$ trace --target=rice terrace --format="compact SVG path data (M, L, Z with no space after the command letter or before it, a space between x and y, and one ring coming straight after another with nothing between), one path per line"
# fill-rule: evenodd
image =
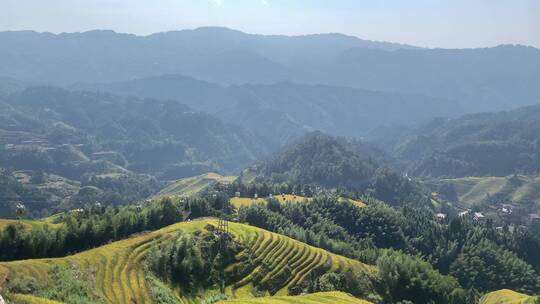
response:
M151 292L146 279L142 261L149 250L158 244L166 242L181 233L190 233L206 231L208 225L215 227L218 221L210 219L204 219L167 226L160 230L107 245L64 258L30 260L0 263L0 281L2 285L18 280L30 279L49 287L56 283L47 275L53 265L76 268L95 277L95 292L104 303L152 303ZM241 270L244 275L227 286L226 293L234 298L254 297L251 291L256 285L265 295L286 295L289 288L301 283L313 272L323 273L332 271L362 273L369 277L376 275L376 268L325 251L277 234L246 225L231 223L229 228L234 241L246 246L246 250L238 254L234 263L228 266L225 272L233 272L248 265L247 270ZM207 294L201 294L194 298L185 295L180 292L176 294L179 302L189 302L203 299ZM48 303L43 300L16 294L15 298L20 298L29 303ZM307 298L305 303L310 303Z

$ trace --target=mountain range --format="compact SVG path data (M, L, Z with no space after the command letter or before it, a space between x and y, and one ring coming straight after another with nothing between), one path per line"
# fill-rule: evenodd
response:
M0 32L0 76L10 77L24 81L65 85L77 82L113 82L169 74L180 74L220 84L269 84L286 81L308 84L336 85L371 90L419 94L448 99L468 111L501 110L536 103L540 95L540 49L515 45L503 45L491 48L469 49L427 49L382 42L373 42L338 34L329 34L302 36L269 36L248 34L224 28L207 27L190 30L175 31L142 36L116 33L112 31L97 31L57 34L29 32Z

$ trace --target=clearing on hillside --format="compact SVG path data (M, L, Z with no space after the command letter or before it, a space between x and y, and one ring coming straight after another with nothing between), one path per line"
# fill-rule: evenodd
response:
M296 296L265 297L245 299L240 299L221 301L217 304L290 304L360 304L371 304L369 302L355 298L343 292L320 292L311 294Z
M0 219L0 230L2 230L7 226L11 224L18 224L18 223L22 224L25 228L30 228L47 225L51 227L56 227L60 224L56 224L42 220L24 220L4 219Z
M510 290L506 289L495 291L487 294L480 299L480 304L534 304L536 299L536 298Z
M217 219L202 219L189 222L178 223L153 232L116 242L64 258L35 259L0 263L0 288L6 287L6 279L12 280L17 279L23 280L33 278L39 282L51 287L55 284L48 275L51 266L56 265L77 267L78 269L95 277L95 292L107 303L152 303L152 295L147 283L146 272L143 267L144 256L155 246L182 233L192 233L196 231L207 231L208 225L217 226ZM237 281L230 282L224 291L230 298L249 298L254 296L252 292L256 289L258 295L273 295L286 296L291 288L300 285L313 274L322 274L329 271L340 272L350 271L365 275L370 281L378 273L376 268L305 244L287 237L248 225L233 223L229 223L229 230L234 241L243 245L245 249L236 256L236 261L225 269L226 273L241 271L242 275ZM179 292L179 297L185 300L192 299Z
M254 204L267 202L265 198L256 198L258 199L250 198L238 197L234 197L230 199L231 206L232 204L237 210L242 206L248 206ZM296 203L307 202L311 200L312 198L296 195L287 194L283 195L277 195L273 196L278 202L282 203ZM365 203L359 200L355 200L348 198L343 197L339 197L338 201L342 203L348 202L360 208L367 206Z
M468 177L449 179L445 179L433 181L428 181L425 183L435 191L443 185L455 191L455 195L458 202L467 207L474 205L486 203L486 197L498 197L498 200L510 203L533 202L540 204L540 177L536 176L529 176L515 175L517 176L497 177Z
M208 187L217 183L232 183L236 178L236 176L223 176L216 173L207 173L199 176L184 178L171 183L156 194L154 197L155 198L166 196L190 196L198 193Z
M21 304L63 304L60 302L51 300L37 297L31 295L17 294L12 294L11 293L10 298L14 303Z

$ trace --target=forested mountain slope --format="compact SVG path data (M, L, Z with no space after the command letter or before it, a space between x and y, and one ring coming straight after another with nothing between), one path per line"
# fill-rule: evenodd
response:
M249 132L204 113L197 112L179 102L123 97L106 94L68 91L52 87L33 87L10 95L0 100L3 110L0 114L0 166L5 169L1 172L0 188L5 199L2 203L3 212L19 202L27 205L33 211L49 210L53 211L89 203L116 203L129 202L148 197L160 188L160 181L180 178L212 171L229 172L247 165L265 153L265 146Z
M393 159L377 148L369 144L343 138L330 136L321 132L311 132L243 172L241 179L267 180L276 183L283 182L294 185L310 185L314 187L333 188L339 188L346 191L354 191L369 194L391 203L397 203L415 197L421 201L424 195L414 182L389 168L389 165L395 164L395 169L400 167Z
M540 170L540 106L529 106L510 111L474 114L455 119L439 119L431 122L403 137L399 144L395 148L395 156L413 162L409 174L424 176L442 176L453 177L476 176L504 176L516 173L529 174L538 174Z

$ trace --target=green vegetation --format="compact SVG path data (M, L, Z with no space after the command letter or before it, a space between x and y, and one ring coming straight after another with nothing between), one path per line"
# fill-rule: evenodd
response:
M304 185L297 194L319 188L333 188L345 192L353 192L357 194L369 195L396 205L413 202L420 203L427 199L418 185L413 181L396 173L388 168L380 165L373 160L380 158L375 152L367 149L363 143L347 139L334 137L318 132L312 132L299 139L293 144L288 146L272 158L250 169L245 174L249 176L256 174L260 176L249 184L261 183L274 184Z
M156 297L164 298L171 297L171 293L166 293L163 285L150 277L147 281L143 260L147 259L151 269L163 263L170 263L157 256L161 249L168 248L176 252L179 259L174 261L179 268L162 268L171 275L168 280L164 277L159 277L167 283L183 282L189 284L206 281L197 279L202 273L196 271L188 261L199 258L205 259L204 255L195 254L204 243L189 243L201 237L212 238L212 226L218 225L216 220L202 220L176 224L150 233L134 237L63 258L6 262L0 263L0 277L4 283L0 285L9 290L11 283L6 285L6 278L11 282L25 282L37 280L46 287L49 292L44 294L56 299L62 299L62 293L55 293L56 288L77 289L79 294L90 296L86 289L76 285L64 286L62 282L72 275L63 268L53 268L59 266L70 265L84 274L95 276L95 285L86 285L93 286L95 294L106 303L149 303ZM231 297L249 297L262 294L288 294L309 285L309 281L327 272L342 272L351 271L357 275L368 278L365 292L373 292L373 287L368 284L376 275L376 268L371 266L312 247L286 237L246 225L230 223L232 240L244 249L232 256L225 271L228 278L226 292ZM204 289L198 293L180 283L180 290L172 288L181 298L204 297ZM177 276L181 274L189 274L194 281ZM26 290L18 288L12 291L19 293ZM181 258L180 252L190 252ZM58 275L50 268L59 270ZM156 270L158 276L164 274ZM200 267L208 267L200 263ZM179 271L168 272L174 269Z
M59 225L57 224L48 222L44 220L18 220L4 219L0 219L0 232L10 225L19 225L19 224L28 229L37 229L45 227L43 226L47 226L50 228L58 227Z
M287 185L258 183L241 186L235 182L214 184L200 192L198 196L175 199L163 198L146 205L115 208L96 206L77 212L53 216L57 224L36 225L30 229L22 225L7 225L0 235L3 259L42 257L48 258L30 267L23 260L0 264L5 275L46 273L51 264L77 264L82 273L91 273L96 279L96 294L107 302L124 301L118 299L170 299L175 298L218 299L220 265L225 265L226 295L238 298L267 295L289 295L338 290L375 303L392 303L403 301L418 303L442 302L459 304L475 302L482 293L507 287L528 294L537 294L540 290L540 258L537 253L540 247L540 241L525 228L517 228L511 234L498 230L488 221L480 222L467 217L440 220L429 208L407 207L396 208L372 198L363 197L361 209L358 201L343 198L337 192L323 192L301 202L293 200L266 199L266 204L244 204L235 211L233 198L229 206L229 195L242 187L246 191L268 192L291 187ZM228 215L237 217L241 221L273 232L231 223L232 239L225 257L217 253L218 242L213 233L215 222L206 220L180 224L153 232L63 258L49 259L101 245L110 240L121 239L138 232L156 229L181 220L188 209L193 218L219 214L223 205ZM117 273L109 274L92 271L97 263L106 268L112 267ZM141 288L146 288L142 294L127 295ZM150 279L145 275L142 284L139 272L154 276ZM108 285L123 291L119 294L109 290ZM41 274L40 281L47 282L48 274Z
M424 269L419 273L431 273L435 276L426 281L451 289L456 288L455 294L436 286L418 292L416 300L420 303L426 303L425 293L439 290L442 297L452 294L456 296L475 297L476 291L487 292L506 287L530 294L540 293L540 260L537 254L540 245L540 241L525 228L516 229L513 233L500 233L488 222L478 222L468 217L440 221L433 212L424 209L406 208L400 210L376 201L368 201L366 208L358 208L352 204L340 203L336 197L316 197L311 201L301 204L275 204L243 206L239 211L240 219L253 225L282 233L316 246L373 264L382 262L381 248L399 250L404 253L397 253L394 267L410 267L405 273L414 283L419 269ZM391 293L413 296L415 292L408 288L405 293L397 290ZM410 255L422 257L411 261ZM409 297L395 300L411 300ZM467 290L463 293L459 288Z
M0 108L5 109L0 115L0 195L4 199L0 203L0 217L15 217L15 205L20 202L27 206L29 216L36 218L98 202L105 205L116 205L136 202L154 195L166 182L209 172L229 172L253 161L265 150L260 141L248 132L234 128L207 114L199 113L176 101L160 101L117 96L101 93L77 92L51 87L35 87L16 92L0 100Z
M191 214L196 217L218 214L221 207L222 202L226 203L228 198L219 196L208 198L191 198L184 201L174 201L169 198L163 198L144 206L128 206L117 209L111 207L95 206L63 214L58 224L49 224L45 222L28 221L33 224L33 229L27 229L27 225L18 223L7 225L0 233L0 260L11 260L27 258L56 257L98 246L110 241L124 238L134 233L161 228L182 220L184 216L186 208L191 208Z
M103 303L100 297L94 293L94 281L90 274L80 271L77 264L63 265L58 264L51 265L47 271L47 277L55 284L47 284L37 278L33 278L15 277L8 281L5 289L9 292L7 295L8 300L26 303L49 303L48 300L64 303L84 304ZM6 276L5 281L9 280Z
M536 105L503 112L473 114L450 120L438 119L417 129L402 137L398 144L394 148L396 157L412 163L410 174L418 176L452 177L483 176L507 176L513 174L539 174L540 170L540 106Z

